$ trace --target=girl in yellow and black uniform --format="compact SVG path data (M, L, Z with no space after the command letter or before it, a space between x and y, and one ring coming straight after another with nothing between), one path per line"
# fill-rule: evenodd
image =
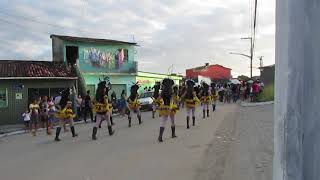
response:
M156 83L153 88L154 88L153 100L152 109L152 118L155 118L155 113L158 107L159 108L160 106L163 102L162 97L161 99L159 92L160 94L160 86L161 88L160 82L156 82Z
M102 121L105 120L107 121L108 131L110 136L112 136L114 132L113 133L111 121L110 119L112 111L112 104L108 102L108 92L110 89L109 83L108 86L106 82L107 81L101 81L98 85L98 87L96 93L96 101L94 106L94 110L96 113L96 122L93 128L92 139L92 140L96 140L97 139L96 136L98 128L101 124Z
M172 138L173 138L177 137L175 133L175 115L178 110L178 107L174 100L174 96L172 86L174 85L174 81L172 79L166 78L162 80L162 87L161 98L163 99L163 103L159 108L159 112L162 118L161 121L160 126L160 130L158 140L159 142L163 142L163 138L162 138L165 128L166 123L169 117L170 117L171 122Z
M72 103L69 98L70 93L70 89L68 88L67 88L62 92L60 101L58 105L57 106L58 111L56 112L55 117L58 119L59 123L58 128L57 126L56 132L55 141L60 141L59 137L61 129L65 124L67 122L69 122L72 135L72 137L74 137L79 136L75 133L74 124L74 120L73 120L76 115L73 112L72 107Z
M215 111L216 107L216 103L218 96L218 94L215 83L211 83L211 95L212 101L211 99L212 104L212 108L213 112Z
M199 94L200 94L202 106L203 112L203 117L205 120L206 114L207 111L207 117L209 117L209 105L211 101L211 92L209 90L209 86L206 82L202 82L202 88Z
M193 80L187 80L186 83L187 86L186 91L182 96L185 102L187 114L186 121L187 119L187 129L189 129L190 128L189 123L190 118L192 115L192 125L195 126L195 111L196 105L200 102L195 91L194 90L194 86L195 84Z
M137 99L138 99L138 92L139 86L136 82L136 84L132 85L130 91L130 95L127 101L128 102L129 110L128 115L128 119L129 123L128 126L131 127L131 119L132 119L131 115L133 112L137 113L137 117L140 125L142 122L140 108L140 104Z

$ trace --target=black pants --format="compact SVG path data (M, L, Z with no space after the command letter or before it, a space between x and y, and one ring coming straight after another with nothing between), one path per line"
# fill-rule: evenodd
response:
M81 107L77 107L77 119L80 119L82 115L82 111Z
M94 122L93 115L93 113L92 108L85 108L84 111L84 120L86 123L88 113L89 113L91 118L91 122Z

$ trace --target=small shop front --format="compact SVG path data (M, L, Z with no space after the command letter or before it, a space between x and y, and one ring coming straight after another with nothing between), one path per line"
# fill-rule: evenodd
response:
M84 73L83 76L85 80L86 84L86 89L89 90L90 90L92 96L94 95L97 88L97 84L102 80L106 78L109 80L112 85L112 88L110 92L109 93L109 97L113 91L116 93L117 98L120 98L122 92L124 89L127 95L129 94L131 85L135 82L135 76L137 75L123 74L116 74L116 75L100 73Z
M146 87L147 89L152 88L155 84L156 82L160 82L165 78L169 77L169 78L173 79L176 85L180 85L180 84L182 80L182 76L174 75L169 75L157 73L146 72L138 71L138 73L136 77L136 81L139 82L140 86L139 93L143 92Z

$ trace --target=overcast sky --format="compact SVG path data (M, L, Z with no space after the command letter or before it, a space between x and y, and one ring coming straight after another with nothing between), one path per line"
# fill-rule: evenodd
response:
M211 64L220 64L227 67L232 68L232 74L236 76L242 74L249 75L249 58L229 54L230 52L249 53L250 44L248 40L240 40L240 38L250 36L250 20L252 13L253 0L49 0L0 0L0 59L19 59L52 60L50 34L55 34L104 38L132 41L134 40L141 46L137 48L136 59L139 63L139 70L163 73L167 73L170 66L174 65L173 72L185 74L185 69L203 65L207 62ZM274 64L275 9L275 0L258 0L258 24L256 48L256 56L254 62L255 67L259 66L258 56L264 56L264 65ZM259 75L258 70L254 69L254 75Z

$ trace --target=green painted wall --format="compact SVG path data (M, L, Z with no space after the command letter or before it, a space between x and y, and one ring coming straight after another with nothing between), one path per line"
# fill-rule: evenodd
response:
M128 94L129 96L130 88L133 82L135 82L135 75L108 75L109 79L110 77L110 81L112 85L112 86L119 85L125 85L126 87L127 96ZM99 74L83 74L85 81L87 85L95 85L95 89L99 82L99 78L103 79L104 75L105 76L107 75ZM119 94L116 95L119 96ZM93 92L92 94L94 94Z
M72 87L76 81L72 80L0 80L0 88L7 88L8 90L8 107L6 108L0 108L0 112L1 116L0 121L0 125L11 124L23 123L20 118L21 114L25 111L28 106L28 88L55 88ZM24 88L20 90L16 90L12 87L16 84L20 84L24 85ZM16 93L22 93L22 98L21 100L17 100L15 96L16 96Z

